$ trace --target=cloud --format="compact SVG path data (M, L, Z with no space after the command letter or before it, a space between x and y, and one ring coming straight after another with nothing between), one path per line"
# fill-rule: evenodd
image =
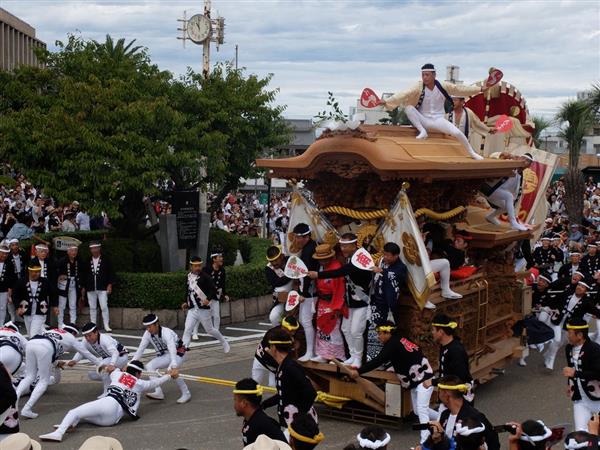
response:
M461 67L461 78L469 83L483 78L491 65L504 70L506 80L518 87L527 100L531 113L552 116L562 101L600 80L600 6L594 2L447 2L332 1L246 0L213 0L213 17L218 12L226 18L226 42L218 53L212 47L211 62L233 61L235 44L239 44L239 65L258 75L274 74L272 88L279 88L278 103L287 105L287 115L309 117L324 108L328 90L334 91L344 109L354 104L362 89L368 86L381 93L402 90L418 79L420 66L426 62L433 62L442 76L446 65L453 64ZM35 27L39 37L53 47L54 40L65 39L66 33L80 30L84 37L103 40L105 34L137 40L137 44L147 46L154 62L176 74L184 74L188 66L200 69L202 49L188 41L185 50L177 37L178 20L186 9L188 17L199 12L199 0L123 1L59 1L3 0L3 7Z

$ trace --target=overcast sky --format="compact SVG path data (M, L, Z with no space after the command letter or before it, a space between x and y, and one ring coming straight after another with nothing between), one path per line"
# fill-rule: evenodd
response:
M226 42L218 53L212 48L211 62L233 60L235 44L239 44L239 65L258 75L274 74L272 86L281 89L276 102L287 105L286 117L310 117L324 108L328 91L334 91L346 112L367 85L379 93L403 90L418 79L420 65L433 62L442 76L448 64L460 65L462 79L469 83L484 78L490 65L501 68L507 81L517 86L526 98L531 113L551 116L561 103L600 79L600 1L509 1L479 2L441 1L432 2L319 0L315 1L285 0L212 0L214 18L218 13L226 18ZM202 48L189 42L184 50L177 37L177 20L186 9L188 16L202 11L203 1L133 1L1 0L0 5L36 28L37 36L53 48L55 40L64 40L69 32L78 31L86 38L103 40L107 33L116 38L124 37L148 48L153 61L161 68L181 75L189 65L200 70Z

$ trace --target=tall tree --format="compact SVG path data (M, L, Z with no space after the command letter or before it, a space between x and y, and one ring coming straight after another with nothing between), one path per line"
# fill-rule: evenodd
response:
M212 164L202 181L213 186L216 196L211 205L213 211L219 208L221 202L228 192L236 190L241 185L241 179L257 175L255 161L261 151L289 143L291 136L291 130L285 122L282 115L285 107L273 105L278 90L267 89L273 75L262 78L253 75L245 76L243 69L235 69L230 65L218 64L206 79L199 73L191 71L181 80L175 92L175 103L178 109L185 112L187 127L199 126L208 128L214 133L224 139L222 157L207 161ZM195 178L183 174L180 178L181 183L194 185ZM197 92L192 98L188 95L190 91Z
M541 139L541 135L543 131L552 126L552 122L546 119L542 116L536 116L538 115L532 117L533 122L535 126L532 137L533 137L535 147L540 148L542 144Z
M593 122L593 116L588 104L584 101L570 100L562 105L555 118L561 126L561 130L558 135L566 140L569 151L569 164L565 179L565 205L571 221L575 223L581 223L583 216L583 199L585 188L583 177L579 167L579 159L582 146L586 132Z
M411 123L408 118L403 108L396 107L395 109L388 111L388 117L380 119L379 122L383 124L390 125L410 125Z
M134 234L145 213L142 197L160 192L166 181L173 180L177 189L217 186L221 194L238 187L241 178L254 174L254 160L259 150L284 143L289 136L281 115L283 108L271 106L277 92L266 89L271 77L244 76L242 71L219 65L207 79L191 71L183 80L174 80L171 74L152 64L146 50L122 39L115 41L108 35L105 42L89 41L70 35L66 43L58 42L58 52L44 52L40 57L47 63L45 68L21 67L12 73L0 72L0 159L9 162L15 169L24 171L37 186L60 202L79 200L94 214L106 211L122 230Z

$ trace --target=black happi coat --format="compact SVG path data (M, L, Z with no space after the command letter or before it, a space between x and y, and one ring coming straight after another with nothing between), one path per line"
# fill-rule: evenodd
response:
M572 401L581 400L584 394L591 400L596 401L600 401L600 345L587 338L583 345L576 362L573 356L573 346L567 343L566 350L566 354L568 367L575 367L577 364L577 369L574 377L569 378L569 385L572 391ZM581 383L582 393L579 387Z
M394 368L395 373L399 375L399 379L402 387L406 389L412 389L424 381L433 378L434 375L432 367L418 346L407 339L402 337L397 334L393 334L391 338L385 343L380 353L374 358L362 366L358 371L361 374L374 370L387 363L391 363Z

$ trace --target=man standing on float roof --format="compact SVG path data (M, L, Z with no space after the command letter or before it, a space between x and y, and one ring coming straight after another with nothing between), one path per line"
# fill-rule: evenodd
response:
M473 159L480 160L484 158L474 151L463 133L453 124L445 118L445 102L453 103L451 95L462 96L472 96L482 92L482 87L457 85L446 82L440 82L436 80L436 73L434 65L429 63L422 66L421 71L422 81L406 91L398 93L385 100L379 101L388 111L403 105L406 114L411 123L419 132L416 139L426 139L428 135L427 130L433 130L448 134L458 139Z

